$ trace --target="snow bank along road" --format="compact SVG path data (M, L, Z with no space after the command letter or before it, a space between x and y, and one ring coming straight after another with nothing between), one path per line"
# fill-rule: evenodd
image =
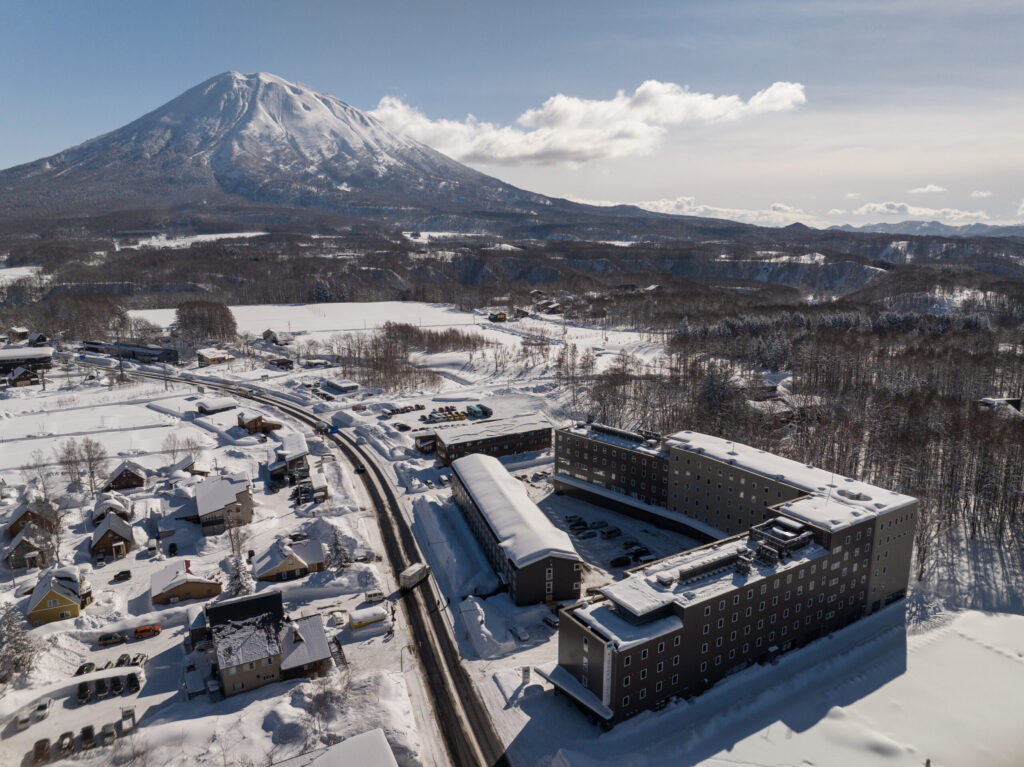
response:
M496 735L485 708L460 660L454 640L437 605L442 601L435 590L432 578L421 586L406 592L401 600L433 701L435 716L454 765L469 767L476 765L509 765L504 747ZM354 466L360 463L368 469L360 475L375 507L389 561L396 576L412 562L424 561L411 531L401 512L397 498L382 470L349 436L340 433L328 436L345 458ZM308 411L270 395L226 382L216 382L204 377L198 384L240 397L267 404L308 425L314 426L321 420ZM161 380L166 376L125 369L125 374Z

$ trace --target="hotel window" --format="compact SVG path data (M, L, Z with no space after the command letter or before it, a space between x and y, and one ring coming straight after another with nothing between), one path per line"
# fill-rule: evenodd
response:
M638 697L641 701L642 700L646 698L646 689L641 689L639 692Z
M660 681L656 683L655 691L659 693L662 691L663 687L663 682Z
M681 641L681 637L678 635L674 637L673 645L676 647L680 646Z
M630 685L631 679L630 675L625 675L623 679L623 688L631 686Z
M657 665L657 673L661 674L664 670L664 662L659 662Z
M626 668L627 667L631 665L631 657L630 655L626 655L624 657L623 664Z
M676 654L673 658L672 665L674 666L678 666L680 661L680 656Z
M700 671L702 672L706 672L708 667L708 663L706 661L701 663L700 667Z
M622 701L622 705L624 706L628 706L630 701L630 697L628 695L623 697Z
M664 652L665 648L665 643L660 641L657 647L657 652L660 653Z
M646 660L649 654L647 649L643 649L642 651L641 649L641 660Z
M647 670L643 668L640 672L640 679L643 680L647 678Z
M706 654L708 652L709 648L709 644L705 642L701 646L701 652L702 654Z
M671 685L675 686L676 685L678 684L678 674L672 676L671 681Z

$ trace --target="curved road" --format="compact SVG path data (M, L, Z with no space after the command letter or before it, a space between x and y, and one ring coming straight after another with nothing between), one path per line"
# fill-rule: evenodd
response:
M503 744L496 735L483 703L461 663L455 641L441 612L437 607L441 600L435 589L433 578L404 594L401 600L433 702L435 716L453 764L463 767L481 765L510 766ZM398 574L412 563L424 560L394 492L383 471L348 434L328 435L336 447L353 466L361 464L368 470L359 474L375 507L388 559L397 579ZM196 385L205 386L272 406L306 424L315 427L322 419L299 406L236 384L175 378ZM168 376L126 369L125 374L162 380Z

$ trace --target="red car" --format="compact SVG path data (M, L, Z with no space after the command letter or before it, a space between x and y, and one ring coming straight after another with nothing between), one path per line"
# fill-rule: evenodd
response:
M142 639L152 637L157 635L162 631L162 627L158 624L148 624L136 628L134 634L136 639Z

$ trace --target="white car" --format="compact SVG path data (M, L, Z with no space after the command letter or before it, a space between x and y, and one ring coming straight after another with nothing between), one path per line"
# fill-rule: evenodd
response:
M31 717L33 721L40 721L48 717L53 706L53 699L49 697L40 700L31 710Z
M510 632L519 642L527 642L531 639L529 633L524 629L514 624L510 625Z

